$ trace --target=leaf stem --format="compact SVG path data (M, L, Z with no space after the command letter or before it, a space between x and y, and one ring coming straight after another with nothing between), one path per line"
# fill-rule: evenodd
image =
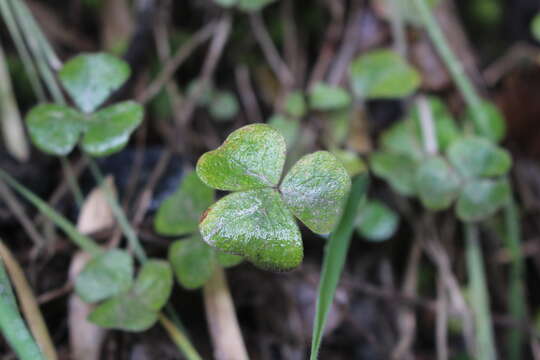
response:
M476 331L476 358L483 360L493 360L497 359L496 350L492 326L489 298L484 269L483 256L478 233L478 229L475 224L465 223L466 247L466 258L467 268L470 286L471 306L473 310L473 315L475 319Z
M88 163L91 172L98 184L103 189L107 202L111 208L116 219L128 241L131 248L138 260L143 264L148 260L147 256L138 238L125 213L113 194L105 184L105 180L102 173L94 159L87 155Z
M159 320L162 325L176 345L181 349L187 360L202 360L201 356L198 353L189 340L174 324L174 323L161 313L159 316Z
M437 23L428 5L425 0L414 0L418 12L432 41L452 76L465 101L473 111L473 120L477 128L482 129L486 121L488 115L484 110L482 106L482 100L476 91L472 83L467 76L465 72L462 64L457 58L451 49L441 29Z
M325 249L316 306L316 311L312 339L310 360L317 360L320 348L324 329L330 309L346 259L347 253L354 228L356 216L360 204L363 200L368 184L369 174L361 174L355 178L341 219L336 229L332 232Z
M45 359L38 346L32 337L21 316L18 310L16 302L7 273L6 273L2 259L0 259L0 328L7 341L21 360L45 360Z

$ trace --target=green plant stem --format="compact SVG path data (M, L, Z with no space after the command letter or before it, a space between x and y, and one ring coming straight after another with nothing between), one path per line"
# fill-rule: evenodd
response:
M492 325L489 298L485 275L482 251L478 234L478 229L476 225L472 224L465 224L466 246L466 259L470 288L470 297L476 328L476 359L483 360L494 360L497 358Z
M405 57L407 53L407 45L405 29L403 18L401 11L399 3L404 0L390 0L391 10L391 23L392 33L394 40L394 46L396 51Z
M25 324L18 310L15 298L2 259L0 259L0 328L5 338L17 355L20 360L40 360L45 359Z
M329 311L333 301L337 287L346 259L351 237L354 229L355 221L358 209L361 202L364 198L368 184L369 174L363 174L356 177L353 183L341 220L329 239L325 249L317 300L316 308L316 312L312 337L311 351L310 360L317 360L320 348L324 329Z
M39 44L46 40L39 36L40 31L35 22L32 15L22 4L20 0L8 0L11 4L15 17L22 30L24 37L37 65L39 71L48 88L51 95L56 103L64 105L66 102L56 78L49 66L47 55L43 50L43 45Z
M511 315L519 324L523 324L526 318L526 309L523 280L525 266L521 249L521 241L520 214L516 203L513 196L506 205L504 214L505 218L505 244L510 254L512 260L510 267L510 295L509 306ZM510 329L510 334L507 341L509 359L516 360L522 359L522 353L523 333L520 326Z
M473 111L473 120L477 128L483 128L488 116L482 106L482 100L476 91L472 83L467 76L465 72L462 64L457 58L451 49L432 13L430 8L425 0L414 0L415 5L429 35L438 52L451 74L464 99Z
M69 186L73 195L78 208L82 207L84 201L84 197L82 191L79 186L78 183L68 159L64 156L61 156L60 159L62 165L63 171L66 177Z
M138 238L125 213L113 194L107 186L104 186L104 177L96 162L90 156L86 155L88 160L89 167L92 174L99 186L101 186L104 192L107 202L111 208L116 219L128 241L131 248L138 260L143 264L147 261L147 256Z
M94 242L91 238L80 233L71 223L71 222L57 212L44 201L29 190L19 183L2 169L0 169L0 179L4 181L18 193L28 201L41 212L54 222L59 228L63 230L70 239L80 248L94 256L99 254L103 251L101 247Z
M8 1L0 1L0 11L15 45L16 49L20 56L26 71L29 80L33 90L37 98L40 102L44 102L46 99L45 91L39 79L37 71L27 47L24 41L20 30L16 22L15 17Z
M162 314L159 315L159 320L162 325L176 345L180 348L186 357L187 360L202 360L201 356L200 356L187 337L166 317Z

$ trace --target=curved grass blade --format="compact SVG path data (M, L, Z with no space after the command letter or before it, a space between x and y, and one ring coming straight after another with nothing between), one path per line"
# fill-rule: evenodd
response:
M45 360L38 346L31 335L22 318L18 310L15 298L10 284L9 279L4 267L2 259L0 257L0 329L3 335L14 351L20 360Z
M355 220L360 203L364 200L368 184L368 174L361 174L353 182L349 196L345 207L344 212L338 225L332 233L326 246L323 262L317 300L314 327L312 336L311 353L310 360L317 360L322 338L323 332L331 304L332 304L337 287L339 279L343 269L352 234L355 226Z

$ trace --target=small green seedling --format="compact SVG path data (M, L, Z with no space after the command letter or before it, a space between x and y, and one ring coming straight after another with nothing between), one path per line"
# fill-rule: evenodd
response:
M351 97L345 89L323 83L316 83L309 93L309 103L311 109L322 111L327 111L343 109L351 104Z
M214 190L202 183L195 172L189 172L184 178L178 190L163 202L158 211L154 221L155 231L163 235L172 236L190 235L187 239L176 240L169 248L169 261L180 285L188 289L196 289L202 287L211 277L216 266L222 266L226 268L236 265L243 261L243 257L224 253L212 248L203 241L198 230L198 225L201 215L214 201Z
M385 49L372 51L359 57L351 63L349 70L351 87L356 97L364 100L396 98L405 97L415 92L420 85L421 79L420 74L397 53L391 50Z
M398 192L407 196L417 196L425 207L432 210L443 210L449 208L456 200L456 214L462 221L478 221L487 218L504 205L508 199L510 190L504 177L511 167L511 158L507 151L499 147L487 138L470 135L461 135L461 131L455 126L452 117L439 100L431 97L429 104L434 120L434 134L438 144L439 154L428 154L424 149L418 109L413 109L409 118L394 125L381 136L381 150L373 154L370 159L372 169L375 174L385 179ZM494 127L487 129L488 133L495 134L501 131L497 120L490 122ZM502 138L502 134L496 137Z
M133 279L134 267L131 255L123 250L110 250L95 257L89 261L76 279L75 288L76 293L86 302L91 303L101 302L89 315L90 321L104 328L121 329L128 331L143 331L154 325L158 318L158 313L166 303L171 293L173 280L172 272L168 263L160 260L150 260L144 263L136 279Z
M397 229L399 224L399 216L390 208L378 200L369 200L359 207L356 223L356 227L357 233L362 237L373 242L379 242L387 240L393 236Z
M202 216L199 228L204 240L210 245L225 252L242 256L263 269L285 271L299 266L303 258L303 246L300 231L294 219L294 215L315 233L324 234L332 231L341 214L342 207L351 186L351 180L343 166L331 153L320 151L304 156L292 168L279 185L286 155L286 141L278 131L265 124L255 124L246 126L233 132L220 148L202 155L197 164L197 174L204 183L215 189L233 192L212 205Z
M49 154L61 156L69 154L82 137L81 146L84 151L94 156L104 156L116 152L126 145L132 132L137 128L142 121L144 113L142 106L132 101L117 103L103 109L97 110L113 92L122 86L128 78L130 74L129 66L123 61L111 55L103 53L85 54L77 56L66 63L59 72L60 81L79 109L57 104L41 104L33 108L26 117L26 121L32 141L39 149Z

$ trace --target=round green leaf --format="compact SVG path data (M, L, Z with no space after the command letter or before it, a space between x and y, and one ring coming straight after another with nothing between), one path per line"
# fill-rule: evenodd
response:
M93 310L90 314L88 319L93 323L104 328L136 332L145 331L155 324L158 318L158 313L147 308L145 304L141 303L139 298L135 297L128 293L124 293L108 300Z
M88 303L94 303L127 291L131 287L133 276L133 259L127 252L114 249L106 252L90 260L78 276L75 283L75 290L82 300Z
M416 193L415 176L417 166L416 162L409 157L404 155L385 152L374 152L370 158L370 163L372 171L378 176L384 179L398 192L407 196L411 196Z
M121 87L130 76L130 69L128 64L122 60L112 55L104 53L98 53L94 54L83 54L79 55L65 63L59 73L60 79L64 87L79 108L86 113L90 113L97 109L110 95L114 91Z
M486 179L474 181L468 184L460 195L457 203L456 212L459 219L469 222L483 220L494 214L498 210L507 203L511 191L506 180L495 180Z
M531 31L532 34L536 41L540 41L540 13L537 13L533 18L530 25Z
M212 116L218 120L227 120L231 119L238 113L239 107L238 102L234 94L228 91L220 91L215 94L212 99L210 105L209 111Z
M383 133L380 138L382 148L389 152L406 156L417 161L421 160L425 156L423 148L423 144L421 138L418 133L414 122L408 119L404 121L399 121Z
M288 147L292 147L297 139L300 128L300 123L297 118L293 118L289 119L288 117L281 115L273 115L268 121L268 125L275 129L279 131L284 138Z
M166 304L172 291L173 281L172 269L166 261L156 260L150 260L145 262L138 275L132 290L131 291L132 296L136 297L146 308L157 312Z
M69 154L77 143L84 126L84 120L82 114L69 107L55 104L42 104L33 108L26 117L26 121L32 142L41 150L49 154L61 156Z
M312 89L309 94L309 99L310 107L316 110L326 111L339 109L348 106L351 102L351 97L347 91L339 87L333 86L323 83L316 83Z
M176 235L184 235L193 233L198 230L198 225L201 214L212 204L214 197L214 191L203 183L199 178L195 172L189 172L184 178L178 190L171 196L165 200L158 210L154 222L154 227L159 234L171 236Z
M204 240L210 245L222 251L242 256L262 269L281 271L290 270L300 265L303 257L303 246L300 232L292 214L285 205L276 189L265 188L233 193L225 197L209 208L206 214L201 218L200 231Z
M339 160L328 151L320 151L302 157L291 169L284 179L280 189L284 201L291 211L297 217L309 228L314 232L320 234L325 234L332 231L340 217L343 205L351 186L351 181L347 172Z
M170 247L168 256L178 282L184 287L188 289L196 289L202 287L211 277L216 264L214 250L208 245L197 235L188 239L175 241Z
M359 210L357 218L357 230L359 235L371 241L377 242L386 240L392 237L397 229L399 222L399 218L397 214L380 201L374 200L368 202L363 206Z
M266 124L253 124L241 128L231 133L222 146L215 150L204 154L198 161L196 171L201 180L209 186L220 190L237 191L267 187L272 187L278 184L285 161L286 146L284 137L276 130Z
M440 157L432 157L420 165L416 172L416 187L420 200L425 207L431 210L442 210L448 208L454 201L457 197L460 189L460 180L454 171L444 159Z
M509 171L512 161L508 152L484 138L476 137L466 137L456 141L451 145L447 151L447 156L453 166L465 177L488 177L504 175Z
M87 131L83 137L82 146L85 151L94 156L104 156L109 155L123 148L127 143L132 132L139 126L143 119L144 115L144 111L142 106L132 101L126 101L108 107L93 114L88 122Z
M284 110L287 114L295 118L300 118L305 115L307 110L305 101L303 93L300 91L294 91L287 95L285 99Z
M353 90L356 96L363 99L398 98L407 96L416 91L420 84L421 77L416 70L411 66L397 53L391 50L375 50L359 57L350 65L350 79Z
M492 103L487 101L485 101L476 108L468 108L467 113L467 119L474 119L474 112L478 112L485 115L476 120L479 122L474 122L478 134L496 143L501 141L504 137L506 130L506 124L503 116L499 109Z

